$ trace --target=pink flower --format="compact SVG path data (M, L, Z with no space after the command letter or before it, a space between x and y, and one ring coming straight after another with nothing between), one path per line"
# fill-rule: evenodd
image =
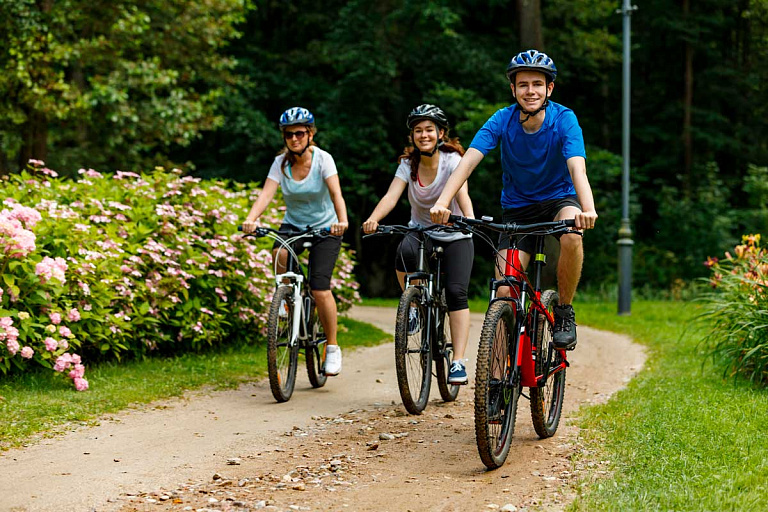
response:
M32 358L34 354L34 350L28 346L26 346L21 349L21 356L26 359L30 359Z
M6 344L8 351L12 354L10 355L15 355L19 350L20 347L17 340L14 338L7 340Z
M49 315L51 322L56 325L60 324L62 319L61 314L57 312L54 312Z
M73 379L82 378L83 378L85 371L85 367L81 364L75 364L74 369L69 372L68 376Z
M62 325L62 326L59 327L59 333L62 337L69 338L73 337L73 335L71 331L68 327Z
M62 350L67 350L69 347L68 343L66 339L63 339L59 341L59 348L64 349Z
M35 270L36 275L40 276L42 282L45 283L52 279L56 279L63 284L66 280L65 273L68 268L66 261L62 257L51 258L46 255L41 262L36 265Z
M7 328L13 325L13 321L12 317L3 317L1 318L0 319L0 327L1 327L7 330Z
M77 391L84 391L88 389L89 385L87 380L83 378L75 378L74 381L75 387Z
M81 316L78 309L74 308L73 308L68 312L67 316L67 320L71 322L76 322L80 320Z
M50 337L47 337L44 341L45 346L47 351L51 352L55 351L58 347L58 341Z
M81 363L81 357L77 354L73 354L70 359L72 363L76 365Z
M30 159L28 162L29 165L36 167L42 167L46 164L43 161L34 159Z

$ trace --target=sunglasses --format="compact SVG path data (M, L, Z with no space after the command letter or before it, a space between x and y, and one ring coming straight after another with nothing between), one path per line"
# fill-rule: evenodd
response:
M301 140L307 135L308 131L306 130L301 130L297 131L285 131L284 134L284 139L286 140L290 140L295 136L299 141Z

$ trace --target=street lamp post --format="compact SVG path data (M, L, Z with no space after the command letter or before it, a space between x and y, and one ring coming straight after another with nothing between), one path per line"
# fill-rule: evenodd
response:
M630 62L631 13L638 8L630 4L630 0L622 0L622 7L616 12L622 14L623 18L623 87L622 110L622 153L623 157L622 170L622 217L618 235L619 284L618 315L629 315L631 308L632 247L634 243L632 239L632 232L629 217L629 198L630 182L629 178L630 164Z

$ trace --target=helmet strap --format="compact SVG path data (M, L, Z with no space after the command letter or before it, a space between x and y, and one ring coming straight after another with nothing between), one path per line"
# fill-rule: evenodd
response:
M432 151L428 152L426 152L419 150L420 155L423 156L430 158L438 152L439 148L443 145L443 141L441 140L436 144Z
M518 103L521 113L527 117L519 121L520 124L524 124L526 122L532 117L536 115L543 110L545 110L549 103L549 96L547 95L541 107L533 111L527 111L523 108L522 104Z
M305 146L301 151L297 152L290 149L286 143L286 148L288 152L298 157L300 157L306 152L310 145L310 140L308 136L307 138L307 142Z

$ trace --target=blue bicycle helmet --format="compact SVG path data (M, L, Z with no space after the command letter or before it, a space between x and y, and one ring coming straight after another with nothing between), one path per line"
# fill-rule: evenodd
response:
M315 121L313 114L307 109L300 107L294 107L285 111L280 117L279 126L281 128L294 125L314 125Z
M543 52L532 49L520 53L513 57L508 66L506 72L508 79L512 82L516 73L520 71L536 71L544 73L550 81L554 82L557 75L557 70L553 60Z

